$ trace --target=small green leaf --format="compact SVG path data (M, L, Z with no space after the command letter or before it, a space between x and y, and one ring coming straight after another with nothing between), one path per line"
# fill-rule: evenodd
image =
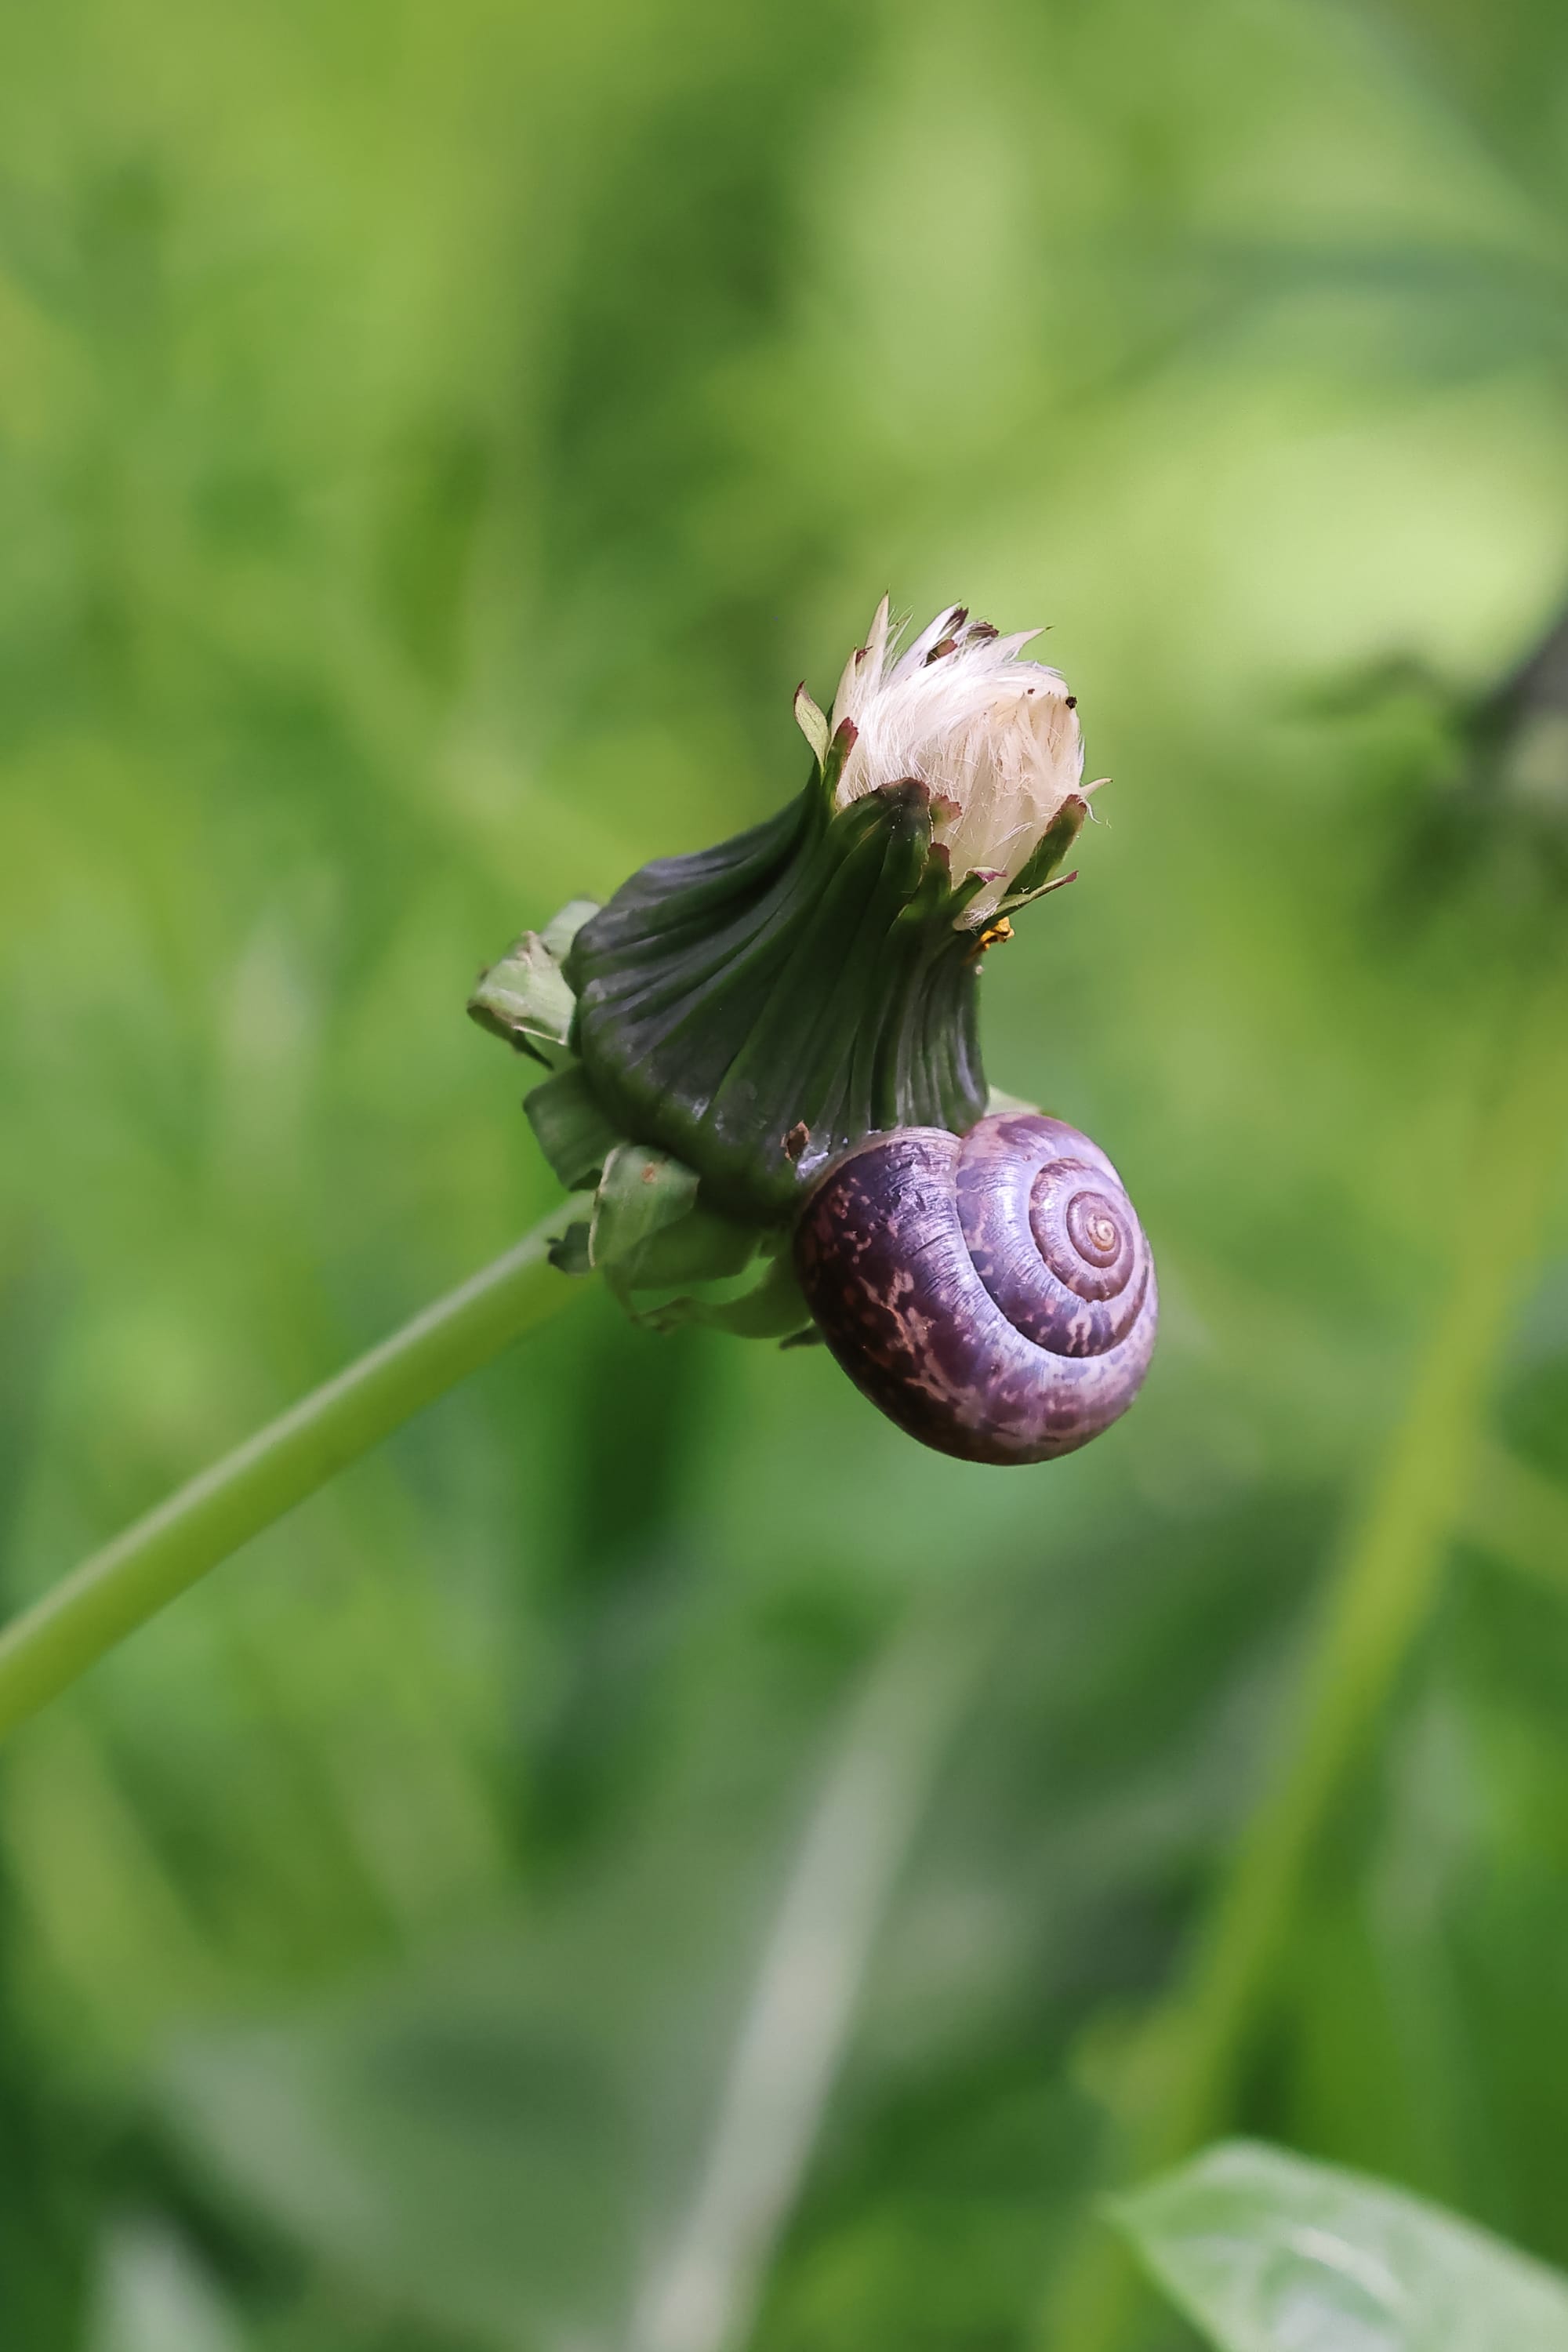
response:
M586 1221L579 1220L569 1223L563 1233L549 1244L547 1253L550 1264L559 1271L575 1276L586 1276L592 1270L590 1245L590 1225Z
M788 1340L814 1329L809 1310L795 1278L787 1251L752 1288L736 1300L701 1309L696 1319L737 1338Z
M763 1271L760 1278L738 1297L714 1301L682 1296L649 1311L642 1319L656 1328L669 1329L691 1322L744 1339L790 1339L810 1326L810 1313L797 1283L787 1246Z
M467 1005L471 1019L517 1049L555 1069L567 1058L567 1041L575 1007L574 997L542 935L528 932L516 941L502 960L481 975Z
M523 1106L546 1161L565 1189L574 1191L595 1180L621 1138L599 1106L582 1071L573 1066L546 1080L525 1097Z
M699 1181L696 1173L670 1155L637 1142L619 1142L607 1157L595 1201L590 1242L591 1260L595 1266L629 1269L647 1241L689 1213L695 1204Z
M1225 2352L1568 2352L1568 2281L1478 2227L1398 2189L1261 2145L1237 2141L1210 2150L1179 2171L1114 2202L1111 2215L1179 2307Z
M699 1206L678 1221L650 1235L637 1252L634 1271L637 1286L646 1288L732 1278L743 1273L755 1256L763 1236L757 1230Z
M538 936L543 947L555 959L563 961L578 930L595 915L600 911L600 901L586 898L574 898L564 905L542 929Z

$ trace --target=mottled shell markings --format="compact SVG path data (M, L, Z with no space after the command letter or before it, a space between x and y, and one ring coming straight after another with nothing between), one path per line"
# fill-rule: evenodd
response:
M1157 1286L1148 1243L1113 1166L1096 1144L1066 1123L1035 1112L984 1118L961 1139L941 1129L906 1129L873 1137L841 1158L812 1191L796 1230L796 1267L808 1304L835 1357L860 1390L913 1437L961 1458L1004 1465L1056 1458L1089 1442L1130 1406L1147 1370L1157 1323Z

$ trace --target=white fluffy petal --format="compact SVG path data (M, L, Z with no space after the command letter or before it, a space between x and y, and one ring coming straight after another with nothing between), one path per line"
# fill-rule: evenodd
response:
M988 881L964 913L965 924L982 925L993 911L1070 793L1080 789L1083 754L1074 702L1059 672L1017 656L1038 631L1000 636L985 624L971 624L963 607L948 606L889 667L889 607L882 600L866 643L847 666L831 714L834 727L849 717L858 731L837 789L839 804L906 777L917 777L933 795L934 837L947 848L955 878L982 872Z

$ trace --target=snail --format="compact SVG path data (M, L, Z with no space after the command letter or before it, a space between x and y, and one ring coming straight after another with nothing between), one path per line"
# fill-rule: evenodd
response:
M1131 1404L1149 1364L1157 1322L1157 1284L1148 1243L1114 1167L1096 1144L1065 1122L1035 1111L984 1116L961 1137L937 1127L910 1127L872 1135L832 1161L806 1197L795 1231L794 1265L814 1320L837 1362L862 1392L910 1435L948 1454L984 1464L1034 1463L1071 1453L1102 1432Z

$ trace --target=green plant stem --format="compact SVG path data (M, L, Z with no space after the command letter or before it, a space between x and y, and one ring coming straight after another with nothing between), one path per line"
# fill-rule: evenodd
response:
M559 1273L548 1261L549 1244L572 1220L590 1213L590 1195L573 1195L520 1244L305 1398L119 1536L26 1610L0 1636L0 1736L36 1712L118 1643L236 1549L279 1518L428 1404L587 1286L585 1280Z
M1133 2181L1189 2154L1230 2121L1236 2089L1265 2014L1300 1891L1325 1828L1363 1755L1433 1602L1452 1541L1462 1528L1486 1439L1488 1405L1521 1291L1539 1255L1563 1147L1568 1084L1568 972L1561 951L1549 954L1524 1003L1513 1001L1478 1111L1472 1149L1455 1160L1461 1175L1452 1277L1397 1426L1332 1577L1284 1743L1239 1843L1183 1982L1140 2033L1122 2082L1121 2172ZM1142 2291L1128 2259L1098 2224L1052 2302L1051 2352L1118 2352L1135 2320Z

